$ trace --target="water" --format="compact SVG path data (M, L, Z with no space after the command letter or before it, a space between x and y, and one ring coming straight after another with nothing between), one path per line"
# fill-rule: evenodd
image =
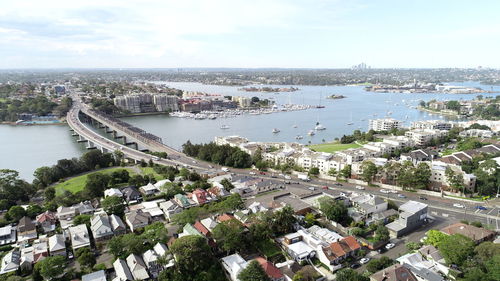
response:
M477 95L373 93L364 91L361 86L298 86L301 90L290 93L254 93L237 91L238 87L205 85L197 83L174 83L168 82L169 86L185 90L232 95L257 96L261 98L273 98L279 105L287 102L315 105L321 104L326 108L258 115L244 115L233 118L210 120L196 120L170 117L163 115L122 118L128 122L162 137L164 143L178 149L189 139L194 143L209 142L216 136L238 135L246 137L251 141L296 141L295 136L300 135L304 137L300 142L306 144L332 140L345 134L349 134L356 129L367 130L369 118L383 118L390 110L394 119L405 120L406 125L415 120L439 119L439 117L407 107L403 102L416 106L420 100L472 99ZM0 125L0 167L18 170L24 179L33 180L33 171L40 166L55 164L58 159L76 157L86 151L83 144L77 144L66 125L43 126L16 126ZM312 129L318 121L325 126L327 130L316 132L316 136L308 136L307 132ZM336 100L325 99L332 94L340 94L348 97L344 99ZM484 86L474 82L465 82L466 86L478 86L491 91L491 86ZM276 135L272 133L273 127L282 131ZM219 128L224 124L230 126L226 131ZM500 86L494 86L493 90L500 91ZM496 94L484 94L485 97ZM352 121L353 125L346 125Z
M34 178L33 173L35 169L41 166L49 166L54 164L60 159L66 158L79 157L85 149L83 144L76 143L75 138L71 134L67 125L26 126L22 126L0 125L0 169L10 169L18 171L23 179L30 181Z

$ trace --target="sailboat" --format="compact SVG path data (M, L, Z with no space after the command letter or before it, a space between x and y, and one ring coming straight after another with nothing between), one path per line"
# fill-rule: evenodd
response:
M309 136L314 136L315 134L314 130L310 130L308 133Z
M280 132L280 130L276 128L275 127L272 131L272 133L274 133L275 134Z
M326 130L326 127L325 127L318 122L317 121L315 128L315 130L319 130L317 131L322 130Z
M320 97L319 104L315 107L318 108L325 108L325 106L321 105L321 97L322 97L320 93Z
M352 111L350 114L350 122L347 123L347 125L353 125L354 123L352 121Z
M223 124L224 125L221 125L220 129L227 129L231 128L227 125Z

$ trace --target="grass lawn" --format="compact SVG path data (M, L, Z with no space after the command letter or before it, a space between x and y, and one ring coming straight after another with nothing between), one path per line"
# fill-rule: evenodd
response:
M358 148L362 146L355 143L346 144L342 144L338 142L334 142L332 143L328 143L312 145L308 146L310 149L320 152L324 152L333 153L333 152L345 150L351 148Z
M125 167L112 167L114 168L103 169L103 170L87 173L86 174L71 178L61 183L56 184L54 187L56 191L56 195L61 195L63 192L63 190L67 190L73 193L75 193L84 189L86 183L86 179L87 175L94 173L100 173L109 174L113 172L118 170L125 169L128 171L131 176L135 174L136 174L133 169Z
M257 247L260 252L268 258L281 254L281 250L276 244L276 243L271 240L265 240L267 241L263 241L257 244Z
M160 174L156 173L152 167L143 167L139 166L139 169L142 171L143 175L147 175L152 174L157 181L163 179L163 178Z

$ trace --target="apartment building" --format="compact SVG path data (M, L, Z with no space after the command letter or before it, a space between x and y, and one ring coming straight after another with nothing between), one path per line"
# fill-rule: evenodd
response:
M402 121L397 120L392 118L385 118L381 119L370 119L369 122L369 130L380 131L388 131L392 129L398 129L402 127Z
M442 130L450 130L453 126L451 122L448 122L440 120L425 120L421 121L412 122L409 129L423 129Z
M412 143L417 146L423 146L429 143L431 140L440 138L446 136L448 132L446 130L428 129L413 129L415 130L406 131L405 136L411 139Z

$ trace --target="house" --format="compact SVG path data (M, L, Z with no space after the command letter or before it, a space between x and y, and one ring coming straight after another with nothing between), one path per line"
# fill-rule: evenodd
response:
M238 211L234 213L234 217L239 221L244 224L248 222L249 218L249 216L245 213L248 213L248 211Z
M91 224L90 228L92 233L95 240L96 241L102 241L110 238L114 235L110 220L108 215L104 213L105 214L98 214L93 216L91 220Z
M60 234L56 234L48 238L49 252L50 256L60 255L62 256L66 256L66 248L64 235Z
M183 227L183 232L179 234L179 238L180 237L191 235L195 235L204 237L204 235L200 232L192 225L188 223Z
M16 242L17 238L16 233L17 233L16 228L11 226L12 225L6 225L8 226L1 227L0 230L0 245L4 245L9 244Z
M210 229L209 231L200 221L196 221L193 227L204 236L206 237L210 237L211 235Z
M418 280L423 281L444 281L444 278L438 274L438 269L435 268L433 262L425 260L419 252L409 253L398 258L396 260L407 268L416 276Z
M164 265L164 268L168 268L173 266L175 265L174 261L175 262L173 257L172 254L170 254L169 255L167 246L161 243L157 243L153 248L158 257L163 257L170 261L169 262L167 265Z
M142 211L149 214L151 222L152 221L160 221L164 220L164 214L162 210L158 207L158 203L155 201L150 201L148 202L143 202L142 204L143 208Z
M49 256L48 241L47 237L42 239L36 240L35 240L32 247L33 247L33 262L36 263L40 261Z
M51 232L55 230L56 226L57 218L55 213L50 211L46 211L36 217L36 224L42 228L45 233Z
M361 249L360 245L353 236L348 236L338 241L333 243L332 243L326 247L322 247L322 249L318 251L318 259L327 266L333 271L341 268L341 262L350 257L354 257L357 252Z
M126 224L128 225L131 230L131 231L135 231L136 229L144 227L148 225L151 219L149 213L146 213L141 210L135 210L137 211L132 211L129 213L125 215Z
M125 281L134 280L134 277L131 272L127 264L124 260L117 258L113 264L114 271L115 269L116 278L113 279L113 281Z
M148 183L148 184L139 188L140 192L145 196L152 196L157 194L161 192L160 191L156 186L151 183Z
M255 214L259 212L264 212L268 211L268 207L267 209L261 202L256 201L252 203L248 206L248 208L251 212Z
M209 218L202 219L200 222L203 226L211 232L218 224L216 221L209 217Z
M28 241L33 240L37 238L37 235L36 226L30 218L26 216L25 216L20 219L20 220L17 227L18 237L18 241Z
M81 281L107 281L106 277L105 270L99 270L101 271L94 272L89 274L83 275Z
M421 226L426 222L427 218L427 205L423 203L415 201L408 201L399 207L400 214L398 219L393 222L386 225L389 231L391 237L395 238L406 234L412 231Z
M224 213L224 214L221 215L217 217L217 222L221 223L227 221L235 219L235 217L229 214Z
M487 229L466 224L462 223L456 223L445 227L440 231L448 235L459 234L463 235L471 239L477 244L487 240L493 240L496 233Z
M120 217L116 215L112 214L110 216L109 214L109 219L111 227L112 230L114 235L121 235L126 233L126 227L124 223Z
M426 261L432 262L434 267L445 275L447 276L449 273L450 269L446 264L445 260L441 255L439 251L432 245L426 245L419 249L419 253L424 257L428 260Z
M387 210L388 203L384 200L378 196L370 194L365 193L363 194L355 195L351 196L350 200L352 203L355 210L359 213L365 218L369 218L372 214L385 211Z
M404 266L400 264L397 264L381 270L375 273L370 276L370 281L418 281L418 280L415 276L409 269Z
M165 218L169 221L171 220L172 216L178 213L179 213L183 210L173 199L168 201L162 202L159 204L159 208L163 211Z
M21 247L20 250L20 264L19 266L20 270L31 271L33 267L34 261L34 249L31 245L30 247Z
M316 256L316 250L303 241L303 236L297 232L298 233L293 233L285 235L282 243L286 250L289 255L295 260L300 263L300 262L305 261Z
M75 208L71 207L68 207L60 206L57 208L57 212L56 214L57 218L61 221L63 220L67 220L68 221L73 219L77 214Z
M229 192L225 190L224 186L221 185L223 184L217 183L213 183L213 185L212 187L207 189L208 194L213 198L220 198L225 197L230 195L230 193Z
M90 239L87 227L85 224L80 224L80 225L69 227L68 231L72 246L73 251L75 251L80 248L85 247L89 247L90 245Z
M157 261L157 260L159 256L154 249L150 249L143 253L142 257L145 264L152 278L157 278L159 274L163 269L163 268Z
M202 189L198 188L199 189L195 189L191 194L191 197L193 201L195 201L198 205L202 205L206 203L211 199L206 191Z
M436 151L427 149L417 149L419 150L415 150L408 153L401 154L400 160L405 161L409 161L416 165L421 162L426 161L431 161L437 158L438 157L438 153Z
M104 198L112 196L122 198L123 196L123 194L119 189L115 188L109 188L111 189L106 189L104 192Z
M240 272L244 269L245 269L248 264L239 254L232 254L234 255L227 256L221 259L222 264L225 271L230 279L230 280L235 281L240 281L237 277Z
M187 198L185 195L181 194L176 194L173 199L180 207L184 208L188 208L196 204L195 203L195 202Z
M3 258L1 262L0 274L3 274L16 271L19 268L20 264L20 251L18 250L13 250L9 252L3 257Z
M284 281L285 279L284 275L281 272L275 265L265 259L261 257L257 257L255 260L260 264L268 276L271 281Z
M128 204L136 202L140 202L142 200L142 196L140 192L134 187L126 187L120 191L122 192L122 193L125 200Z
M91 215L94 213L95 209L91 202L89 201L84 201L72 206L75 210L77 215Z
M130 254L126 259L128 267L134 278L134 280L145 280L149 278L150 277L147 271L147 268L142 258L138 255L134 254Z

